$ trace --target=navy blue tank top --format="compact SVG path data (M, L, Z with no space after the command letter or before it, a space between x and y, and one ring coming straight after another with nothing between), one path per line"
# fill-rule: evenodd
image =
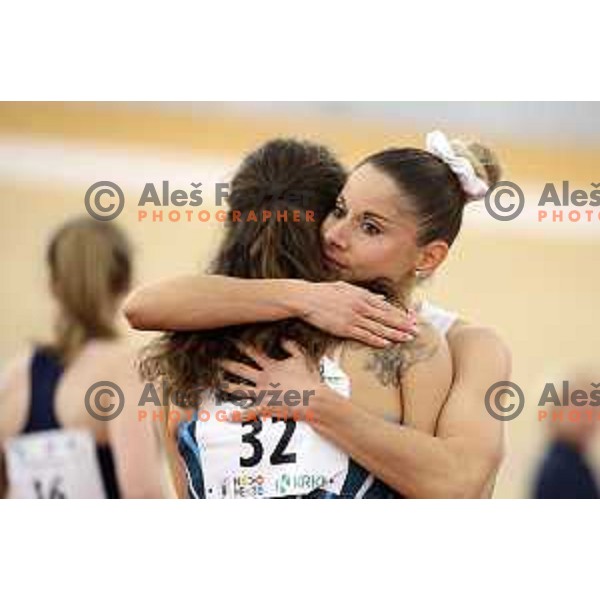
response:
M29 416L23 434L38 432L62 428L55 415L54 408L54 400L57 387L64 370L57 358L48 350L41 348L36 348L31 361L30 370L30 388L31 392ZM107 498L119 498L120 496L112 452L109 446L96 444L96 452L100 467L105 490Z

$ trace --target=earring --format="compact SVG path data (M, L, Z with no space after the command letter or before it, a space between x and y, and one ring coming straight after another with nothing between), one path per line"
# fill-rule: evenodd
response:
M416 269L415 272L415 277L418 279L423 279L427 277L427 273L423 270L420 269Z

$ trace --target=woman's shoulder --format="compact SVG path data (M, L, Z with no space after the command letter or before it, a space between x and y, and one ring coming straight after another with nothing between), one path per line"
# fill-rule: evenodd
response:
M493 327L481 324L468 320L462 315L455 311L446 308L440 305L427 301L420 302L420 318L430 324L439 332L447 337L448 341L465 340L472 342L487 343L498 348L507 347L501 336Z
M506 343L500 333L493 327L459 318L456 321L449 330L447 336L450 342L453 339L466 339L470 341L486 342L497 347L506 346Z
M420 318L428 323L446 339L453 355L458 351L463 350L471 355L480 350L490 355L505 359L510 364L511 356L509 346L498 331L493 327L468 320L458 313L429 302L421 302Z
M110 381L121 388L137 386L138 381L137 366L138 355L135 348L124 339L119 338L112 340L94 340L88 341L68 364L61 379L60 386L57 391L59 400L67 396L84 396L91 387L99 382Z
M104 367L110 365L118 368L127 366L139 356L140 348L133 340L128 337L120 337L113 339L100 339L87 342L74 360L71 366L73 367L78 363L82 363L90 361L95 363L96 365Z
M506 341L498 331L493 327L460 319L452 326L447 335L448 342L453 357L460 357L471 358L477 356L482 364L487 360L510 371L512 360L512 354Z

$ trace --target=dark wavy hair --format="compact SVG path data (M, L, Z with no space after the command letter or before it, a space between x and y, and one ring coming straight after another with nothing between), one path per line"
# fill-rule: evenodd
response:
M209 273L242 278L301 279L316 282L337 279L337 275L328 269L323 259L320 229L323 220L333 208L347 176L345 169L335 156L324 146L310 142L291 139L276 139L266 143L246 156L231 181L224 240L209 269ZM285 339L297 342L315 367L323 354L341 341L299 319L288 319L275 322L226 327L207 331L168 332L159 337L146 348L140 363L140 371L145 380L164 378L185 403L195 404L200 390L210 388L219 389L226 380L218 362L225 358L249 362L237 349L235 342L245 342L260 349L273 358L288 357L280 343ZM268 211L272 212L272 218L248 220L249 212ZM300 222L295 222L291 216L296 209L302 215ZM313 221L304 219L307 210L313 212ZM286 220L276 218L277 212L289 215Z

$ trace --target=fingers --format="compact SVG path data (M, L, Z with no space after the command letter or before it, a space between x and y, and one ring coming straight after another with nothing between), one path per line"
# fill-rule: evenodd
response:
M250 389L239 386L236 387L228 386L225 391L233 397L236 403L240 404L246 407L251 406L255 400L256 396L254 389Z
M366 310L380 321L392 327L405 328L415 323L417 319L417 314L415 310L410 308L406 311L391 304L381 296L377 296L371 293L366 300L367 305Z
M285 407L258 406L242 410L235 410L228 413L226 417L228 421L235 422L251 421L259 419L276 418L284 420L290 418L294 418L293 411Z
M370 321L364 321L364 326L356 326L351 329L349 333L349 337L363 343L376 348L385 348L397 343L403 343L413 341L416 337L412 334L388 328L382 329L381 324Z
M354 327L351 332L352 339L355 339L375 348L387 348L392 346L395 344L411 341L415 338L412 337L400 340L400 341L379 335L367 328L358 327Z
M281 345L282 345L283 349L287 351L292 357L297 358L302 357L303 353L301 348L296 342L289 340L284 340Z
M379 337L394 343L399 343L413 340L415 336L410 330L402 330L398 328L389 327L378 321L365 318L359 320L356 325L360 328L368 331Z
M416 323L416 313L412 308L405 312L379 297L373 295L367 302L368 305L363 315L368 318L381 323L389 327L399 329L408 333L415 333Z
M255 406L257 407L253 407L242 409L235 409L228 412L226 417L228 421L235 422L254 420L260 419L263 415L263 409L259 406Z
M376 348L384 348L388 347L393 343L388 340L374 334L367 330L357 327L355 327L350 330L349 335L350 338L367 345Z
M222 360L220 363L221 367L227 372L249 381L256 385L260 371L250 366L231 360Z
M369 292L365 293L365 299L367 303L376 308L386 311L390 311L390 309L394 308L392 304L386 300L385 296L380 295Z
M235 345L240 352L253 360L257 365L263 369L266 367L270 359L263 353L254 347L248 344L241 342L235 342Z
M411 333L416 323L416 311L413 309L404 310L395 306L386 300L382 294L374 293L365 289L349 283L338 282L334 284L346 294L350 291L350 296L353 300L353 310L362 316L372 320L380 322L389 327L399 329Z

